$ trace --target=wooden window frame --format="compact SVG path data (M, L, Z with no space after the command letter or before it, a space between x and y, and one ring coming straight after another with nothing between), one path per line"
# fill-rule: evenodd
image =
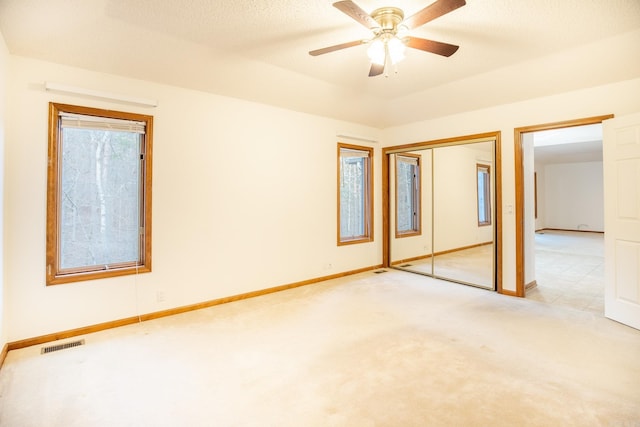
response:
M476 186L477 204L476 202L477 209L478 225L479 227L488 226L492 224L491 197L491 166L486 164L481 164L477 163L476 166ZM478 173L482 170L486 170L488 184L488 188L485 188L485 196L485 215L487 219L486 221L481 221L480 218L479 194L478 181Z
M396 153L395 170L395 204L396 208L395 221L395 238L403 238L407 237L418 236L422 234L421 230L422 216L422 200L421 171L421 155L409 153ZM415 177L416 187L414 190L414 196L416 197L417 207L416 212L414 212L414 219L415 223L413 229L408 231L400 231L398 228L398 210L399 206L398 201L398 164L401 162L400 157L404 157L415 158L417 162L417 172Z
M152 169L153 116L56 103L50 102L49 107L47 196L46 249L46 285L53 285L141 273L151 272L151 246ZM99 268L92 267L72 269L66 269L62 272L59 266L59 248L60 203L59 194L60 190L61 162L59 150L61 146L61 136L60 113L67 113L106 118L137 121L145 123L145 132L143 138L144 153L141 158L141 188L140 217L142 231L140 235L139 262L113 264Z
M372 147L361 146L342 143L337 143L337 242L338 246L370 242L373 241L373 157L374 151ZM341 235L341 173L341 149L360 151L367 153L365 165L365 183L366 187L364 196L365 198L364 219L364 233L362 236L348 237L343 238Z

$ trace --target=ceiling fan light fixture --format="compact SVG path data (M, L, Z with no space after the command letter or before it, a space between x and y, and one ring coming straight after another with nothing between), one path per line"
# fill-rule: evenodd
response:
M447 57L451 56L458 50L459 46L452 44L426 39L409 35L410 31L465 5L467 0L436 0L406 19L402 10L396 7L385 7L379 8L368 14L352 0L341 0L334 2L333 6L373 32L373 38L358 40L309 51L310 56L316 56L343 49L364 44L370 44L366 52L371 62L369 77L374 77L385 73L388 64L394 66L405 58L405 51L407 47Z
M379 38L375 38L371 43L367 50L367 54L369 58L372 63L380 65L384 65L386 60L386 50L385 43Z
M391 63L394 65L401 61L405 58L405 51L406 47L404 43L400 39L396 37L392 37L387 43L388 51Z
M398 38L394 36L383 36L373 40L367 50L367 54L372 64L385 65L387 58L387 56L393 66L405 58L405 53L406 45Z

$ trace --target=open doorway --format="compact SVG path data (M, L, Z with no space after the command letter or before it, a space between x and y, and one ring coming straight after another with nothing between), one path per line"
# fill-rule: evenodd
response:
M562 137L563 129L588 132L588 126L596 125L613 116L600 116L591 118L519 128L515 129L516 231L516 293L523 298L527 293L533 298L551 302L555 301L596 312L602 312L603 296L602 274L604 261L602 235L604 228L603 214L593 211L593 205L602 213L602 196L594 193L594 182L599 181L602 189L602 157L593 159L594 152L602 152L602 137L596 143L592 138L580 137L572 143L579 145L548 143L544 149L544 143L539 145L537 166L534 140L537 134L539 140L553 140L555 131ZM537 282L536 264L547 271L540 271L540 283ZM536 247L541 257L536 258Z
M533 211L533 222L535 231L533 239L533 260L525 265L525 279L528 298L558 306L562 306L603 315L604 311L604 199L603 186L602 123L523 133L525 188L525 222L532 216L528 212ZM532 265L534 281L527 282L527 270ZM531 183L531 169L533 169L533 183Z

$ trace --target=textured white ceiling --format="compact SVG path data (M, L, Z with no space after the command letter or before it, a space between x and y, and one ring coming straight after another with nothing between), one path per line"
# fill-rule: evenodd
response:
M600 122L595 124L570 127L533 132L533 143L534 147L539 147L566 144L570 144L594 141L602 141L602 125Z
M556 129L533 132L533 140L535 159L536 163L548 164L555 163L565 163L588 162L602 161L603 157L602 150L602 123Z
M598 162L603 160L602 140L553 145L538 147L534 148L534 156L536 164L582 163L580 162Z
M12 54L63 63L88 69L166 83L384 127L405 122L607 82L640 76L640 0L467 0L467 5L412 31L412 35L460 45L460 50L449 59L409 48L406 60L399 64L398 74L369 78L365 45L316 57L308 55L309 50L369 37L369 31L332 6L332 1L295 0L0 0L0 29ZM431 0L355 0L367 13L380 6L400 6L408 16L428 5ZM620 63L620 67L599 69L598 54ZM511 76L505 80L499 72Z

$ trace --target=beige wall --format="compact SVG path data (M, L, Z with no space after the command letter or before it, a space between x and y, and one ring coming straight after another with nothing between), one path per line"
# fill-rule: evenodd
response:
M216 95L108 75L12 56L11 65L7 135L5 238L6 283L9 288L10 341L80 327L372 266L382 262L380 176L380 149L374 154L375 188L375 242L337 247L336 241L337 133L379 137L380 131L372 128ZM47 143L47 108L50 101L150 114L154 115L153 168L153 273L45 287L45 242ZM47 81L158 100L158 108L147 108L45 92L42 83ZM158 291L164 295L164 301L158 301Z
M525 259L524 280L525 285L532 283L536 280L535 270L535 232L536 228L535 209L535 191L534 182L535 162L533 133L525 133L522 135L523 167L524 205L523 219L524 218L523 236L525 249L529 248L531 250L525 250L524 255Z
M548 164L544 166L545 183L541 195L544 199L545 213L545 227L573 230L592 231L604 231L603 161L555 164Z
M4 279L4 241L3 237L4 221L4 180L5 170L4 166L5 162L5 137L6 95L9 55L3 36L0 33L0 225L0 265L0 351L8 341L8 291Z
M472 148L475 144L436 148L434 152L434 223L433 227L434 239L434 249L436 253L489 242L493 240L492 226L479 226L477 212L477 187L476 164L482 163L491 167L491 176L493 176L493 164L486 160L491 160L491 154ZM494 224L493 216L496 211L492 207L492 224Z
M544 214L546 209L544 195L544 189L546 184L545 173L544 165L540 164L535 164L535 171L537 179L537 217L535 221L535 230L539 230L545 227L545 216Z

